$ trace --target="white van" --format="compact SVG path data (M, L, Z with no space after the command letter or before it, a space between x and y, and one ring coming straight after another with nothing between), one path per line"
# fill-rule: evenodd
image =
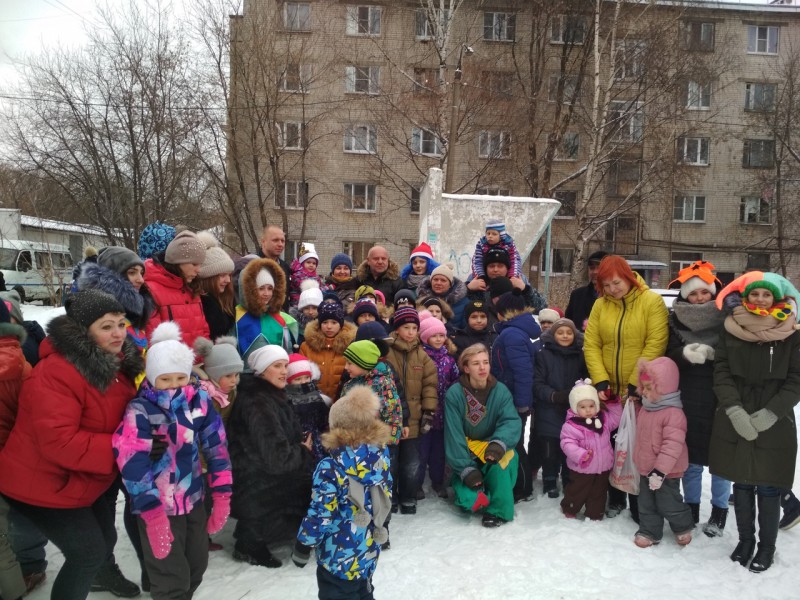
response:
M72 278L73 261L68 246L18 240L0 239L0 270L4 277L7 289L20 285L24 289L26 301L39 300L61 304Z

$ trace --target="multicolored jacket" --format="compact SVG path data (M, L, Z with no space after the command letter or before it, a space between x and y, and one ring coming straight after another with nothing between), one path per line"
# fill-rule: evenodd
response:
M505 250L508 254L511 262L507 277L519 277L522 273L522 261L513 239L508 233L501 233L500 240L496 245L490 245L485 236L482 236L476 245L474 254L472 260L472 270L474 277L481 277L486 275L484 263L483 263L485 254L491 249L497 248Z
M195 384L168 390L155 390L146 379L142 384L136 397L128 404L121 423L112 438L114 453L125 486L131 497L132 511L135 515L162 505L168 516L188 514L205 497L199 456L201 448L207 465L209 487L214 492L232 492L232 474L225 431L220 416L212 407L210 397ZM157 435L166 436L168 446L163 456L153 464L150 459L153 438Z
M445 395L450 386L457 382L460 374L454 358L449 354L447 344L438 349L433 348L427 344L423 344L423 348L436 366L438 383L437 386L438 404L434 414L432 428L438 430L444 430L444 413Z
M343 386L341 396L345 395L353 386L363 385L369 387L378 397L380 401L380 417L391 429L391 437L390 445L398 444L402 436L403 420L403 411L400 397L389 367L385 362L378 362L375 368L365 375L349 379Z
M291 273L289 289L289 299L290 307L297 307L302 290L301 286L303 282L310 279L318 282L321 291L327 291L331 289L326 283L324 278L315 272L314 273L307 271L299 261L295 258L290 265Z

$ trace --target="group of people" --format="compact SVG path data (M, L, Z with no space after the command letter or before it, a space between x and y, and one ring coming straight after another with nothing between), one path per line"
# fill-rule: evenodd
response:
M231 259L213 236L154 223L143 230L136 253L123 247L105 247L78 269L65 314L50 321L32 369L22 350L27 338L18 301L0 301L0 598L15 600L43 581L48 539L65 555L50 596L62 600L83 599L92 591L107 590L122 598L139 595L140 587L123 576L114 558L116 498L120 490L125 498L123 524L141 564L141 587L156 599L191 599L206 571L209 550L222 548L211 539L234 516L235 560L273 569L282 566L269 547L291 541L293 562L302 568L316 551L319 598L372 598L372 578L380 552L389 548L391 514L414 515L427 477L433 493L480 517L485 528L513 521L515 503L533 498L533 482L541 475L545 495L559 499L564 517L612 518L628 507L639 528L633 541L642 548L661 542L665 518L680 545L688 544L699 516L703 466L711 465L713 510L703 532L716 537L725 527L731 480L740 541L731 558L757 573L772 566L782 498L790 500L797 440L793 415L799 381L796 289L785 279L772 273L750 272L722 289L707 262L692 265L674 282L681 294L672 313L621 257L596 253L589 258L590 283L573 292L566 314L549 307L522 274L519 254L502 221L491 219L476 245L470 277L463 281L420 243L402 269L381 246L374 246L360 266L344 253L333 256L328 277L318 274L320 259L313 245L305 243L291 265L282 259L286 238L278 226L266 227L258 254ZM638 497L608 486L615 463L613 436L627 401L636 404L638 430L633 458L641 479Z

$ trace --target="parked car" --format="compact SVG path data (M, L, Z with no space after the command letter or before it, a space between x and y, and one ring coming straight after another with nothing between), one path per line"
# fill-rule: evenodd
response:
M8 290L21 285L26 300L40 300L56 304L62 304L65 291L71 281L73 264L72 257L67 246L56 244L49 244L19 240L0 239L0 270L3 274Z
M651 288L651 292L652 291L660 295L665 304L667 308L671 310L673 303L680 293L680 289L655 289Z

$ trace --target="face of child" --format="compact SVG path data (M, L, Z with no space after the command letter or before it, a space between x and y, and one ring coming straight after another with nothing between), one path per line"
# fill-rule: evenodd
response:
M427 267L427 259L420 257L416 257L412 259L411 264L413 272L417 275L422 275L426 273Z
M351 269L346 265L342 264L336 266L333 271L333 277L340 279L348 279L351 275Z
M374 315L370 313L361 313L356 320L356 325L360 325L364 323L374 321L376 320Z
M441 348L445 343L447 338L445 334L438 333L431 335L428 339L428 345L435 349Z
M306 317L310 319L316 319L318 315L318 307L311 305L305 306L302 310L302 314Z
M183 278L186 283L190 283L199 275L200 269L202 265L198 263L186 263L178 265L178 266Z
M558 345L564 347L571 346L575 339L575 335L573 331L570 327L566 326L560 326L554 333L554 337Z
M486 314L482 312L476 311L469 315L468 319L468 323L469 327L475 331L481 331L488 326L488 318Z
M304 270L310 273L316 273L318 263L317 259L309 258L302 263Z
M282 360L282 359L274 362L267 367L259 376L259 377L280 389L286 388L287 383L286 379L288 367L288 360Z
M138 292L144 282L144 268L140 265L134 265L127 270L126 275L128 280Z
M774 296L769 290L762 288L755 288L747 295L747 301L759 308L764 309L770 308L774 303Z
M548 321L544 321L540 320L539 322L542 333L546 332L547 331L552 327L553 323L554 322Z
M347 370L351 378L362 376L367 374L367 371L361 367L349 361L346 361L345 370Z
M417 339L418 330L418 326L413 323L407 323L400 326L397 330L398 338L408 343L411 343Z
M274 290L274 286L270 284L266 284L259 287L257 291L258 300L260 304L262 309L266 309L273 296Z
M490 371L489 355L485 352L481 352L472 356L463 367L463 371L467 374L472 382L482 383L487 381Z
M642 380L640 384L642 392L642 396L652 402L656 402L658 398L654 388L653 382L648 380Z
M174 389L185 386L189 383L189 376L184 373L166 373L158 376L154 383L154 388L157 390L163 390Z
M216 282L218 293L222 294L231 282L231 273L224 273L217 276L217 282Z
M230 373L232 374L227 374L221 377L218 382L218 388L224 393L229 393L238 385L240 377L239 373Z
M690 304L704 304L712 300L712 295L710 291L706 289L701 289L694 290L688 295L687 300Z
M292 379L291 384L303 384L308 383L312 381L312 379L310 375L301 375Z
M331 319L327 319L321 323L320 328L326 338L331 338L335 337L341 328L341 325L335 320Z
M591 400L583 400L578 403L577 407L577 416L584 418L592 418L596 416L598 412L598 408L597 403Z
M492 229L487 229L485 233L486 240L489 245L493 245L497 244L500 240L501 235L499 231Z
M431 305L425 308L430 312L431 316L441 321L442 319L442 311L440 307L435 304L431 304Z

